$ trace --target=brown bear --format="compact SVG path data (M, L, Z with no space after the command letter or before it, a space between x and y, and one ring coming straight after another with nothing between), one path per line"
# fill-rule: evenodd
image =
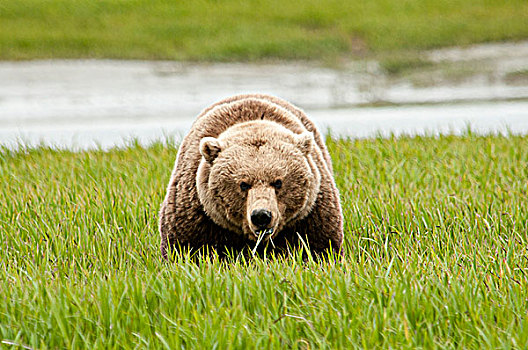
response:
M266 95L240 95L223 100L204 110L193 124L189 133L181 143L166 195L160 211L161 250L165 259L170 248L182 247L198 250L207 247L212 248L222 255L229 251L239 252L248 248L260 252L264 249L276 251L287 251L302 244L315 253L331 250L340 253L343 239L343 220L338 191L334 182L331 160L320 133L304 112L282 99Z

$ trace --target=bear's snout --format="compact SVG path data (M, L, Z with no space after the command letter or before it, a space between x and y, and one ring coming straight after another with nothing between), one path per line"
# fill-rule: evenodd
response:
M279 227L281 216L278 209L276 196L274 188L268 186L256 185L248 191L247 202L246 217L248 228L254 237L258 236L258 231L266 230L270 230L268 234L272 234Z
M272 219L272 212L266 209L256 209L254 210L253 210L250 217L253 224L254 225L259 229L267 228L270 223Z

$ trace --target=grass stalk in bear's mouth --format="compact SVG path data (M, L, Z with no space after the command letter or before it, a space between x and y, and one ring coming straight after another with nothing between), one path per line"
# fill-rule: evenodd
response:
M260 244L265 236L265 231L263 230L259 230L261 231L257 231L257 241L254 247L251 252L252 252L252 255L255 255L257 249Z
M273 247L274 247L273 240L272 242L271 236L273 233L273 228L271 228L267 229L259 230L255 232L257 236L257 241L254 248L252 250L252 255L255 255L256 251L258 248L258 247L262 241L266 236L270 236L269 240L271 241Z

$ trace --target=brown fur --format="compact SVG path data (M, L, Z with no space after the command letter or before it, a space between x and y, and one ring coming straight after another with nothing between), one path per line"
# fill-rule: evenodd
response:
M276 249L280 250L300 244L299 237L305 239L313 252L320 253L331 247L334 251L340 251L343 238L343 222L338 192L333 179L331 160L320 133L303 112L287 102L267 95L242 95L223 100L206 109L200 114L180 146L165 199L160 210L160 225L162 254L166 258L168 248L176 246L197 249L207 246L215 249L221 254L228 250L239 251L255 245L257 228L251 220L251 213L256 209L264 208L271 213L271 221L268 226L274 230L268 238ZM249 188L240 188L243 181ZM278 180L282 182L282 186L276 185Z

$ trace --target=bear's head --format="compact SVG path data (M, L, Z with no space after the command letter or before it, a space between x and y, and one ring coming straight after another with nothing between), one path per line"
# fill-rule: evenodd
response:
M309 131L298 135L275 122L259 120L237 124L231 127L216 138L204 137L199 144L202 157L197 174L197 193L206 213L214 222L223 227L253 240L264 234L266 239L275 237L285 226L303 218L308 215L315 203L319 191L321 176L313 158L316 151L313 136Z

